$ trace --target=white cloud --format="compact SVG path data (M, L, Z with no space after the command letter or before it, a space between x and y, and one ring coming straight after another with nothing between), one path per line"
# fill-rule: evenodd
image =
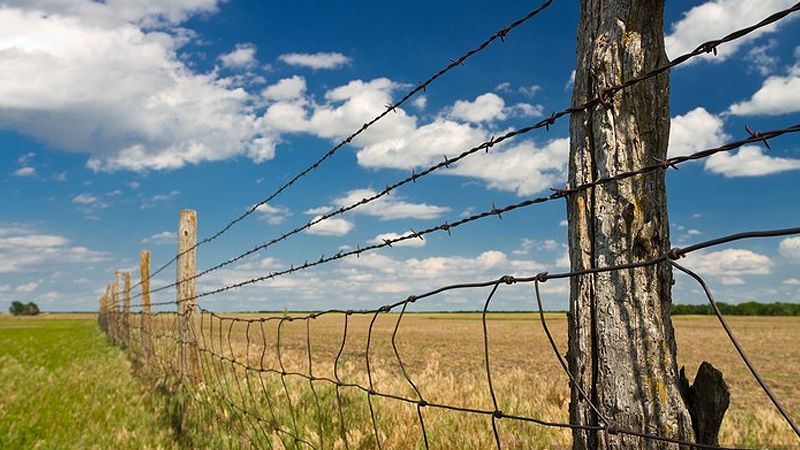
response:
M679 262L700 275L717 275L729 277L735 277L743 275L764 275L769 274L773 264L769 257L749 250L741 249L727 249L723 250L710 252L697 252L688 254L685 258L685 263Z
M783 281L782 284L790 286L796 286L800 285L800 279L795 278L791 278Z
M413 233L409 231L401 235L396 233L386 233L378 235L368 242L371 244L384 244L387 240L390 241L403 237L412 235ZM412 238L390 244L394 247L421 247L425 246L426 241L419 238Z
M297 66L309 68L316 70L323 69L336 69L344 66L350 63L351 59L339 53L331 52L321 52L313 54L295 53L281 55L278 59L285 63L293 66Z
M426 109L427 103L427 96L423 95L419 95L411 101L411 105L418 110L422 111Z
M531 85L533 86L528 86L520 87L518 90L520 93L529 98L535 96L542 88L541 86L537 85Z
M540 149L533 142L525 141L512 147L502 150L491 149L488 154L480 152L458 163L454 169L444 173L473 177L486 181L489 188L515 192L520 196L528 196L552 187L563 184L566 179L567 162L569 151L569 142L567 138L552 140Z
M783 239L779 245L779 252L782 256L788 260L796 263L800 263L800 237L792 237L790 238Z
M353 229L354 225L352 222L342 218L329 218L313 225L304 232L314 235L333 236L345 236ZM317 216L312 219L313 222L322 216Z
M270 225L278 225L284 223L288 217L292 215L288 208L280 206L274 206L267 204L263 204L258 207L257 210L260 219L266 221Z
M219 56L219 59L223 66L227 68L247 68L255 66L257 62L255 55L256 53L256 46L251 43L245 43L241 44L237 44L232 52Z
M754 70L763 76L766 76L773 73L779 61L779 58L770 54L777 46L777 40L771 38L766 44L752 47L747 53L746 59L750 62Z
M390 220L408 218L423 219L434 219L439 217L444 213L450 211L450 207L444 207L425 204L427 203L412 203L404 201L396 195L388 195L358 207L351 212L373 216L383 220ZM362 199L374 196L377 192L370 189L356 189L349 192L342 197L334 200L335 204L340 207L345 207L360 202Z
M31 167L22 167L13 172L14 177L15 176L24 177L37 175L36 174L36 172L35 168Z
M74 197L72 201L73 203L77 203L85 205L90 205L98 202L100 200L96 196L87 193L83 193Z
M321 206L323 207L312 208L305 211L303 213L307 215L324 215L329 213L332 212L334 208L333 208L329 206Z
M800 111L800 74L792 74L785 76L773 76L766 79L760 89L754 93L750 100L733 104L729 109L729 112L734 115L746 116L755 115L774 115L790 113Z
M668 56L674 58L688 52L692 51L704 42L722 37L737 29L751 25L779 10L789 7L793 4L793 0L712 0L694 7L684 14L682 18L670 26L671 31L665 38L665 43ZM778 27L795 18L791 15L778 23L762 29L737 40L723 44L719 47L717 56L708 55L702 58L720 62L735 54L742 45L766 33L774 32Z
M416 167L428 166L434 163L442 161L443 155L451 155L458 154L487 140L489 136L487 131L483 129L441 118L438 118L432 122L417 128L413 122L403 124L401 131L384 139L369 143L357 153L358 163L362 166L372 168L385 168L410 169Z
M668 153L669 157L689 155L698 151L716 147L728 141L731 137L723 131L724 122L721 118L708 112L702 107L698 107L683 115L679 115L673 118L671 122Z
M149 237L142 240L141 243L144 244L165 245L177 243L177 233L169 231L165 231L160 233L157 233Z
M198 0L142 2L94 2L86 0L60 1L7 1L0 10L0 119L6 126L40 139L53 147L92 155L87 164L92 170L121 170L172 169L205 161L216 161L242 155L261 161L272 157L275 143L268 130L263 129L246 106L250 95L215 74L197 74L179 59L178 52L192 34L176 25L198 11L214 11L217 0ZM157 24L170 24L170 33L150 28Z
M275 84L267 87L261 92L261 96L267 100L280 101L285 101L297 99L303 96L306 90L306 80L302 77L296 75L290 78L285 78L280 80Z
M66 238L58 235L38 234L26 227L0 229L0 273L30 273L44 270L49 267L75 263L85 264L106 261L108 257L107 253L90 250L84 247L70 245L70 241Z
M496 120L503 120L507 117L503 112L505 104L503 99L494 93L488 93L478 96L473 102L460 100L455 102L450 115L451 117L473 123L486 122L490 122Z
M35 282L31 282L21 285L20 285L15 288L15 292L22 293L29 293L34 291L38 288L39 284L39 283Z
M739 277L729 277L725 276L727 277L722 277L720 280L721 284L726 285L742 285L746 284L745 280Z
M775 157L764 155L762 147L752 146L744 146L734 153L730 152L717 153L705 160L705 169L711 172L721 174L727 177L756 176L760 176L772 174L790 170L796 170L800 169L800 159L795 159Z

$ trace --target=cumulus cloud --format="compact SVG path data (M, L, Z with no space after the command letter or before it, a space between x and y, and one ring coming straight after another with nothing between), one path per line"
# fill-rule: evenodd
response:
M761 115L774 115L790 113L800 111L800 69L797 73L792 74L785 76L771 76L764 81L762 87L752 95L751 99L746 101L733 104L729 109L729 112L734 115L744 116Z
M718 153L706 159L705 165L705 169L711 172L721 174L726 177L759 176L767 175L792 170L800 170L800 159L795 159L775 157L764 155L762 147L752 146L743 146L735 152L728 152Z
M244 43L242 44L237 44L232 52L225 54L219 56L219 59L223 66L223 67L236 69L253 67L258 63L255 56L256 52L256 46L251 43Z
M306 90L306 80L302 77L296 75L290 78L285 78L280 80L275 84L269 86L261 92L261 96L267 100L282 101L293 100L302 97Z
M683 115L679 115L673 118L671 122L668 152L668 157L688 155L702 150L719 146L729 140L730 136L723 131L724 122L720 117L710 113L702 107L698 107Z
M483 180L488 184L489 188L515 192L520 196L528 196L563 183L566 178L567 163L569 151L569 142L567 138L552 140L541 148L530 141L526 141L517 145L501 150L492 149L489 153L478 153L458 163L454 169L444 173L472 177Z
M779 245L779 254L788 260L796 263L800 263L800 237L790 237L782 240Z
M505 104L503 99L494 93L486 93L479 96L473 101L466 101L460 100L455 103L450 114L454 118L473 123L486 122L490 122L496 120L502 120L506 117L503 111Z
M718 251L699 253L691 253L686 256L684 265L701 275L717 275L729 277L735 277L745 275L764 275L769 274L773 264L768 256L744 249L726 249Z
M669 27L671 31L665 38L665 43L668 56L674 58L697 48L701 43L724 36L734 30L748 26L770 15L776 11L792 6L794 0L711 0L694 7L684 14L682 18ZM737 40L724 44L719 47L717 56L707 55L703 59L721 62L733 55L745 44L767 33L775 32L779 26L783 26L789 20L783 20L776 24L762 29ZM794 16L790 16L785 19L793 20Z
M310 68L315 70L324 69L337 69L350 63L351 59L342 54L333 52L321 52L312 54L302 53L292 53L279 56L279 60L289 65Z
M450 208L422 203L413 203L405 201L396 195L389 195L360 206L353 210L352 213L357 214L363 214L373 216L383 220L390 220L407 218L424 219L434 219L439 217L444 213L450 211ZM377 192L370 189L357 189L348 192L347 194L334 200L335 205L339 207L345 207L360 202L362 199L374 196Z
M40 234L27 227L14 227L10 228L0 228L0 273L29 273L41 271L47 268L63 264L90 263L105 261L109 258L105 252L93 251L81 246L73 246L68 239L62 236L47 234Z
M312 235L333 236L341 237L347 235L354 227L354 223L342 218L328 218L309 227L305 232ZM313 222L317 220L322 216L317 216L312 219Z
M259 219L266 221L270 225L278 225L284 223L288 217L292 215L288 208L280 206L274 206L267 204L259 205L256 210L259 214Z
M93 2L88 0L56 1L7 1L0 9L0 90L0 120L7 126L40 139L57 148L91 154L87 166L94 170L121 170L172 169L199 162L221 160L244 154L260 162L273 156L275 142L246 106L250 95L214 74L196 74L180 60L178 52L190 35L176 25L198 11L214 11L217 0L134 2ZM169 32L149 28L157 24L170 25Z

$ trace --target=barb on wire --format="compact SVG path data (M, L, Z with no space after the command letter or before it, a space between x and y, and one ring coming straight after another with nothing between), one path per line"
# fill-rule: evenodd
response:
M401 106L421 91L426 91L428 86L457 66L464 66L464 62L472 56L482 51L499 38L503 43L509 32L533 18L550 6L556 0L547 0L538 7L516 20L510 25L504 27L492 35L476 47L468 51L456 59L451 59L448 65L412 89L396 102L385 106L384 110L332 148L307 168L297 174L289 181L284 184L271 194L251 207L238 217L232 220L214 234L199 241L191 248L186 250L186 252L192 251L198 247L215 240L225 233L234 226L274 199L301 179L318 168L327 160L333 157L337 151L349 143L391 112L395 112L397 108ZM153 277L175 262L182 255L178 255L153 272Z
M715 148L704 150L688 156L681 156L669 158L666 165L662 163L653 164L634 171L621 173L610 177L602 178L570 188L558 189L549 195L535 198L500 208L495 207L451 223L448 222L409 234L386 240L383 242L342 252L319 260L301 265L294 265L287 269L270 273L266 275L250 279L198 294L196 297L178 301L188 301L217 294L279 277L327 263L378 249L385 248L402 241L419 238L431 233L443 231L450 234L452 229L484 218L551 201L602 185L641 175L679 165L687 162L709 157L714 154L735 149L750 143L771 139L787 134L800 132L800 124L782 129L763 132L760 137L750 137ZM177 301L170 301L161 303L151 303L155 305L172 304Z
M585 111L604 102L607 97L658 75L691 59L707 53L706 48L715 48L722 44L738 39L761 28L768 26L789 15L800 10L800 2L791 7L776 13L753 25L736 31L716 40L708 41L698 46L694 51L686 53L659 67L621 83L604 89L593 98L581 104L566 108L532 125L505 134L497 138L493 136L489 140L463 152L454 158L444 157L444 161L430 167L419 173L412 171L412 175L391 185L387 185L384 190L360 201L321 216L274 239L258 245L247 251L195 274L192 279L198 278L224 267L308 229L318 223L349 211L387 195L392 191L410 182L415 183L417 179L428 175L442 168L448 168L451 164L459 161L483 149L488 152L489 148L506 140L543 128L547 129L559 119L565 116ZM775 136L765 132L754 132L748 128L746 129L750 137L746 142L762 142L769 148L769 139ZM671 158L660 163L669 167L675 167L680 158ZM398 107L408 98L404 98L393 106ZM255 208L271 201L271 197L253 208ZM253 209L241 217L242 219L256 209ZM176 283L160 288L164 289L174 286ZM410 97L416 91L412 90L406 97ZM547 6L544 5L535 11L540 11ZM198 246L207 240L199 241ZM383 115L389 112L388 108ZM161 271L157 270L154 275Z

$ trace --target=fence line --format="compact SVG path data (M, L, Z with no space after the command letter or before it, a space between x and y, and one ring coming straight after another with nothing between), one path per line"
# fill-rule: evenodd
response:
M356 202L320 216L280 236L201 271L192 278L200 278L207 274L232 264L310 228L323 221L345 213L389 195L393 191L439 170L445 168L481 151L488 152L492 147L505 141L541 128L547 129L559 119L565 116L586 111L600 104L608 104L615 93L655 77L668 70L699 56L716 50L719 45L730 42L776 22L782 18L800 9L800 2L792 7L776 13L756 24L740 29L721 38L705 42L692 51L675 58L671 61L646 73L612 86L600 90L595 97L579 105L566 108L532 125L512 131L479 144L451 158L444 154L442 161L419 172L413 170L410 176L386 186L384 190ZM729 150L748 143L761 141L769 145L767 140L785 133L796 131L797 125L787 129L768 132L753 132L748 128L748 132L753 139L745 141L740 145L721 150ZM270 197L252 208L212 237L199 242L195 247L212 240L271 200L280 192L294 184L295 178ZM684 160L680 158L671 158L666 161L659 161L668 167ZM152 290L156 292L168 289L175 286L177 282ZM695 159L707 156L698 153ZM411 229L414 238L417 234ZM156 271L154 275L160 272L163 268ZM712 153L718 150L707 150Z
M235 225L254 213L258 208L270 202L301 179L318 168L326 161L334 156L339 150L379 121L405 103L420 92L425 92L427 88L439 78L458 66L464 66L464 62L472 56L482 51L488 47L499 38L502 43L511 31L533 18L550 6L556 0L546 0L540 6L514 21L511 25L504 27L492 35L479 45L455 59L451 58L449 64L426 80L420 83L408 92L398 101L390 105L385 105L385 109L328 151L311 165L299 173L268 196L250 208L244 213L231 221L214 234L201 240L194 245L192 249L213 241L225 233ZM153 276L157 275L176 261L178 256L176 256L153 272Z
M349 448L364 439L358 421L359 408L371 435L369 447L381 449L393 438L383 431L381 416L390 413L385 404L410 407L413 411L404 425L415 427L416 444L428 449L435 433L429 427L437 412L481 417L490 421L493 444L500 450L504 437L520 424L541 426L546 429L585 430L705 449L730 449L723 446L690 442L669 436L669 430L631 429L618 425L613 416L604 414L577 382L563 358L550 329L542 307L541 284L558 279L570 280L597 273L668 265L682 271L697 282L737 353L781 416L800 439L800 429L753 365L717 306L711 290L701 276L675 261L688 254L743 239L800 235L800 227L740 233L669 250L655 259L622 265L550 274L546 272L444 286L372 309L333 309L305 314L261 315L257 317L229 316L209 311L196 303L199 299L367 252L440 231L446 232L465 224L558 199L603 185L671 168L760 141L769 147L768 140L800 131L800 124L763 132L748 131L747 138L685 156L679 156L577 186L553 189L551 194L483 212L370 245L332 255L197 294L194 281L305 230L320 222L374 201L407 184L514 137L554 124L561 117L609 103L615 93L662 73L701 54L716 52L717 47L775 22L800 9L800 2L757 23L704 44L656 69L598 92L595 98L562 111L536 123L485 142L390 185L377 194L336 210L198 273L195 267L197 248L214 240L335 155L336 151L453 68L498 39L504 40L508 32L549 7L553 0L549 0L423 82L265 199L209 237L197 242L194 211L181 213L178 255L150 274L150 252L141 252L139 282L131 287L131 274L117 272L100 300L98 323L114 344L125 347L158 377L177 379L192 391L195 401L236 429L237 433L254 448ZM562 371L595 413L602 425L577 425L510 408L501 395L496 374L504 372L492 363L488 317L494 297L515 285L531 285L540 323ZM445 293L488 289L481 315L483 401L491 407L436 400L428 394L396 341L409 306ZM346 351L357 320L367 321L365 347L357 359L364 361L365 373L355 371ZM321 321L342 319L341 341L337 347L312 339L312 330L321 333ZM394 318L389 356L378 357L376 324L381 317ZM178 267L176 282L150 290L150 280L174 262ZM175 287L176 300L151 302L151 295ZM387 387L381 379L393 366L399 385ZM176 304L176 312L153 313L150 307ZM290 329L294 323L304 325L302 330ZM131 304L132 298L142 298L140 303Z

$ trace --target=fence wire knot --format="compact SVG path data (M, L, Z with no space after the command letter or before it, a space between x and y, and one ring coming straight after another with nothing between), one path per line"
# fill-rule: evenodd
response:
M535 277L536 281L544 283L544 282L548 281L548 272L541 272L535 275Z
M621 427L617 424L615 423L611 423L613 424L609 424L606 428L606 432L611 435L615 435L619 433L621 431Z
M757 139L762 141L767 148L771 150L771 146L768 141L760 131L753 131L748 127L750 126L745 125L745 129L746 131L752 138Z
M495 410L492 412L492 416L497 419L501 419L504 417L504 413L500 410Z

